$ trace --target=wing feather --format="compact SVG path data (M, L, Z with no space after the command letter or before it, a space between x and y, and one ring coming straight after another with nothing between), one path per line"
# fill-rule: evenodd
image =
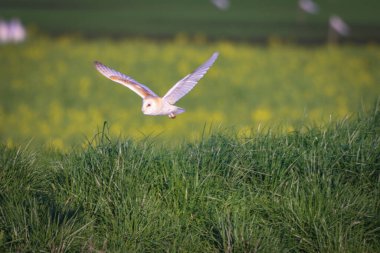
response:
M189 74L175 84L166 94L163 98L164 99L170 104L174 104L179 100L191 90L192 90L201 78L206 74L209 69L213 64L217 58L218 56L218 52L215 52L207 61L190 74Z
M97 61L94 62L94 63L97 70L103 75L111 80L121 84L127 87L133 91L141 97L144 98L148 96L158 97L154 92L144 85L136 81L130 77L108 67Z

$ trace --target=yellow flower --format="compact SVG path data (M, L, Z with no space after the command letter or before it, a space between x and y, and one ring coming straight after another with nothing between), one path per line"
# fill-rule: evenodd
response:
M266 108L259 108L252 112L251 116L253 121L258 122L266 122L270 120L272 116L272 114L270 110Z

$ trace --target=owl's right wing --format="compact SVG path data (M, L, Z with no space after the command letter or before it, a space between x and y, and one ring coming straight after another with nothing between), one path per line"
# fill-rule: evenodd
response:
M103 75L111 80L121 84L126 87L127 87L143 98L143 99L147 97L147 96L158 97L154 92L144 85L136 81L130 77L108 67L97 61L94 62L95 68Z

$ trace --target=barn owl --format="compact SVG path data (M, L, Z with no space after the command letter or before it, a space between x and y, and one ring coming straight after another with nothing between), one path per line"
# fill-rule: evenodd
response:
M127 87L133 91L143 99L142 112L146 115L168 115L172 120L179 114L186 111L182 108L175 106L175 103L188 93L188 92L194 88L197 83L207 72L218 57L218 52L215 52L207 61L190 74L189 74L175 84L163 97L158 97L154 92L144 85L136 81L130 77L108 67L97 61L95 61L95 67L101 74L115 82L119 83Z

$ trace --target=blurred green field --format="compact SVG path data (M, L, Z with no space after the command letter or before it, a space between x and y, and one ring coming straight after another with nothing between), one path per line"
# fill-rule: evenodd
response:
M297 1L269 0L270 1L248 0L231 1L231 7L226 11L220 11L207 0L177 1L173 0L157 1L153 0L135 1L122 1L118 0L104 1L75 0L61 1L39 0L30 1L20 0L2 1L0 15L5 18L18 17L28 25L34 25L44 32L52 34L77 33L95 37L106 36L124 37L138 36L160 38L171 38L181 32L192 35L201 34L209 38L218 39L234 39L256 41L265 41L270 37L274 36L293 41L306 42L326 42L328 20L331 14L340 15L350 26L353 33L344 41L380 41L380 16L377 12L380 8L380 2L376 0L365 0L361 1L347 0L322 0L316 1L320 8L320 12L316 15L301 14L297 7Z
M265 126L281 125L284 131L290 131L306 122L319 124L370 108L380 94L380 47L375 45L334 47L326 46L308 48L271 42L267 47L225 41L209 42L201 36L190 39L180 34L173 41L157 42L140 39L128 39L116 41L106 39L88 40L70 37L61 37L56 39L35 37L21 45L5 45L0 48L0 141L9 145L31 141L35 144L53 145L59 149L81 144L96 134L107 120L111 135L139 139L148 136L157 136L168 142L199 138L205 128L235 128L242 133ZM141 99L129 90L104 78L93 68L93 61L98 60L124 73L149 86L161 96L176 82L204 62L215 50L221 53L214 65L194 90L177 103L187 111L173 120L166 117L145 116L141 112Z

